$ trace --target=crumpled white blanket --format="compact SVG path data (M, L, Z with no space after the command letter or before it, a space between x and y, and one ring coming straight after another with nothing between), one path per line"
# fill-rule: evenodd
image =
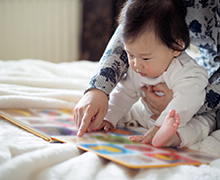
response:
M39 60L26 60L14 61L0 61L0 108L12 108L10 107L19 108L65 108L72 109L78 101L82 96L85 89L88 85L89 79L92 75L98 63L81 61L68 63L63 63L57 64Z
M89 180L93 179L102 180L115 179L124 180L135 179L158 180L158 179L169 180L177 179L180 180L216 180L220 179L220 159L213 161L209 165L193 166L184 165L175 167L143 169L131 169L113 162L104 159L90 152L84 152L80 150L73 144L51 144L36 136L23 130L3 119L0 119L0 180L30 180L59 180L64 179ZM82 96L84 91L88 84L89 80L96 68L97 63L86 61L56 64L39 60L22 60L18 61L0 61L0 108L61 108L72 109ZM217 130L201 142L197 143L190 148L220 156L220 130Z

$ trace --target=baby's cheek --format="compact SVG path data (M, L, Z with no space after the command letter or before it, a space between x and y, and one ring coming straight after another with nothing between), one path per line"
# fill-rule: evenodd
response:
M159 76L160 75L160 71L156 68L148 67L145 69L148 76L154 78Z
M146 73L149 75L153 74L152 73L152 68L150 67L146 67L148 68L145 68Z

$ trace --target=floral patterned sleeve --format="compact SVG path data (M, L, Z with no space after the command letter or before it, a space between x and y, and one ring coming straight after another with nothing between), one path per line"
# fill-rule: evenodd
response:
M120 39L120 25L115 32L107 46L105 51L99 63L99 65L94 75L91 79L89 84L90 86L87 90L87 91L92 88L96 88L101 90L103 91L109 96L110 93L114 88L123 76L127 71L129 64L128 66L128 61L126 52L122 43Z
M196 45L199 50L200 56L199 58L196 58L197 63L204 67L207 71L210 78L219 68L220 63L219 56L220 38L219 34L220 30L220 2L213 0L185 0L187 7L188 12L186 20L189 28L191 41L192 44ZM207 112L214 111L220 108L220 80L218 80L213 83L207 87L206 92L206 99L204 104L201 108L198 114L201 114Z

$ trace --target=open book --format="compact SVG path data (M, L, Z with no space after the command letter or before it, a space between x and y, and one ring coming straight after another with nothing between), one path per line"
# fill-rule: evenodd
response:
M188 148L178 149L180 148L156 148L149 144L144 144L133 142L128 139L127 136L141 134L130 129L124 128L119 128L108 132L102 131L87 133L82 137L77 137L77 129L72 120L72 111L66 110L38 109L30 109L26 110L22 109L0 109L0 116L14 124L52 143L58 142L65 143L74 143L80 149L93 152L102 157L115 162L131 168L143 168L162 167L182 165L188 164L189 165L199 165L204 163L207 164L212 161L219 158L215 156L201 152L195 151Z

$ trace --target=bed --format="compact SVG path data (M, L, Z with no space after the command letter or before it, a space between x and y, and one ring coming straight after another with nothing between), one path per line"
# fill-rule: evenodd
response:
M104 159L91 152L85 152L79 149L73 144L52 144L10 123L7 120L0 118L0 180L24 180L28 179L35 180L77 179L82 180L87 180L95 179L99 180L116 179L124 180L135 179L144 179L148 180L161 179L171 180L175 179L182 180L189 180L193 179L206 180L215 180L220 179L220 159L215 160L208 164L197 166L184 165L173 167L142 169L132 169ZM41 60L27 59L15 61L0 61L0 108L46 108L73 109L75 105L83 95L84 90L87 86L90 78L97 67L97 63L88 61L80 61L57 64ZM206 139L193 145L190 148L218 156L220 157L220 130L216 130L209 135Z

